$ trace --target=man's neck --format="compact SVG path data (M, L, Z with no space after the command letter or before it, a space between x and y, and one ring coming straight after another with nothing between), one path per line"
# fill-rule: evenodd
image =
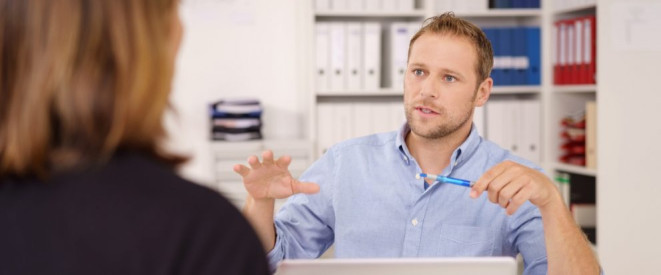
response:
M453 133L444 137L433 139L425 138L417 135L411 131L407 135L405 139L406 144L411 154L416 160L424 173L441 174L444 169L450 164L450 158L455 150L468 138L471 128L471 124L468 124L467 127L462 127Z

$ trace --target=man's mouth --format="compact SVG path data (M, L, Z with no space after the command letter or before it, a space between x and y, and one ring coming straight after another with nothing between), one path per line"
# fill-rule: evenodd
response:
M423 107L419 107L421 106L417 107L416 106L416 110L425 114L437 114L439 113L429 108Z

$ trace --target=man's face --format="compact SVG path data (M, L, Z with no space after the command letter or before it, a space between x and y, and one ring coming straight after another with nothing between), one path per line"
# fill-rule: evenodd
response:
M419 37L412 46L410 53L404 84L404 101L407 120L413 134L430 139L442 138L454 132L463 127L470 127L473 109L483 104L482 97L476 100L477 78L475 67L477 56L474 46L465 38L443 34L426 33Z

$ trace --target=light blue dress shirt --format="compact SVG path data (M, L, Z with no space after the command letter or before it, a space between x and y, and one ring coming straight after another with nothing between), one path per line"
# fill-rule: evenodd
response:
M399 131L372 135L341 142L332 147L300 177L301 181L315 182L321 186L320 192L313 195L298 194L291 197L274 217L277 237L274 249L268 255L272 269L283 258L317 258L334 243L337 258L492 256L515 256L521 252L525 267L524 274L547 274L547 260L541 216L538 209L528 201L513 215L508 217L504 209L488 200L486 192L478 199L470 199L470 188L450 184L436 183L425 189L423 180L416 179L415 174L424 172L409 152L403 138L411 130L405 124ZM443 171L442 175L475 181L488 169L505 160L511 160L538 169L530 162L515 156L491 142L482 139L473 127L469 137L453 152L449 166Z

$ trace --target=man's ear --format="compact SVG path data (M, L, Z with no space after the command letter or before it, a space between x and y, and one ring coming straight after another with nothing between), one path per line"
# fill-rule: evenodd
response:
M475 100L475 105L476 107L480 107L484 105L486 103L490 96L493 85L493 80L491 77L487 77L485 80L480 83L476 93Z

